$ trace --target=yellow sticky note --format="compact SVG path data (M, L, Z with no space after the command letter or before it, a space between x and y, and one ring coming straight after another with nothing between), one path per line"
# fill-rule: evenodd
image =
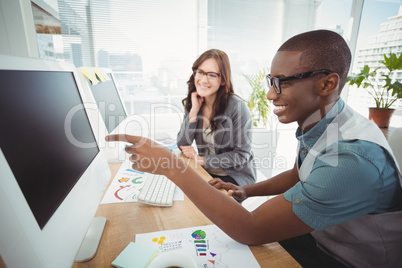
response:
M93 75L89 71L87 68L81 68L81 71L84 75L86 77L90 80L93 85L94 85L99 83L99 80Z
M107 81L107 79L103 76L101 71L97 68L95 68L93 69L97 77L103 82Z

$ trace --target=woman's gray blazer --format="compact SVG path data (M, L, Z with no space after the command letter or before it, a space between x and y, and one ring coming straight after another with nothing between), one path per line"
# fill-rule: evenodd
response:
M253 155L251 148L251 136L252 120L250 112L245 102L236 95L230 95L227 108L223 115L217 116L217 128L214 133L215 149L215 155L207 155L207 145L203 142L202 133L202 108L197 117L197 121L190 123L188 119L188 112L185 110L184 118L179 132L177 136L177 147L191 145L195 139L199 155L204 156L205 168L221 168L241 186L255 183L256 179L256 169L254 164Z

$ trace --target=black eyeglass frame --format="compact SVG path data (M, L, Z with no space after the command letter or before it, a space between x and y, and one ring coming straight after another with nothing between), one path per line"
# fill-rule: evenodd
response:
M281 83L285 81L308 78L314 75L323 73L324 74L328 75L334 72L327 70L314 70L316 71L311 71L297 74L283 78L273 77L269 74L266 75L266 77L269 88L273 86L275 91L277 94L281 94L282 90L281 89Z
M204 75L208 77L206 78L210 78L208 76L209 74L213 74L218 76L218 78L223 76L222 75L222 74L217 73L213 72L205 72L200 69L195 69L193 72L194 77L197 76L197 72L203 73L202 74L203 77Z

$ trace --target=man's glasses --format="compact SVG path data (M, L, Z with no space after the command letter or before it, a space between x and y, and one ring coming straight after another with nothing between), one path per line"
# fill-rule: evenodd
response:
M217 80L220 76L221 78L221 74L220 74L213 72L204 72L201 70L198 69L194 71L194 74L195 78L199 78L199 79L203 78L204 75L206 75L207 79L209 82L213 82Z
M275 91L277 94L281 94L282 90L281 89L281 83L287 81L299 79L309 78L310 77L317 74L324 74L328 75L333 72L326 70L317 70L313 71L297 74L283 78L273 77L269 74L266 76L267 82L269 87L268 90L273 86Z

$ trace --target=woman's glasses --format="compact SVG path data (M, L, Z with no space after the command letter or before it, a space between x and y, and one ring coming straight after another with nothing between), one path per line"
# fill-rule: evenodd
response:
M198 69L194 71L194 74L195 78L201 79L205 74L209 82L213 82L216 81L220 76L221 78L221 74L220 74L213 72L205 72L199 69Z

